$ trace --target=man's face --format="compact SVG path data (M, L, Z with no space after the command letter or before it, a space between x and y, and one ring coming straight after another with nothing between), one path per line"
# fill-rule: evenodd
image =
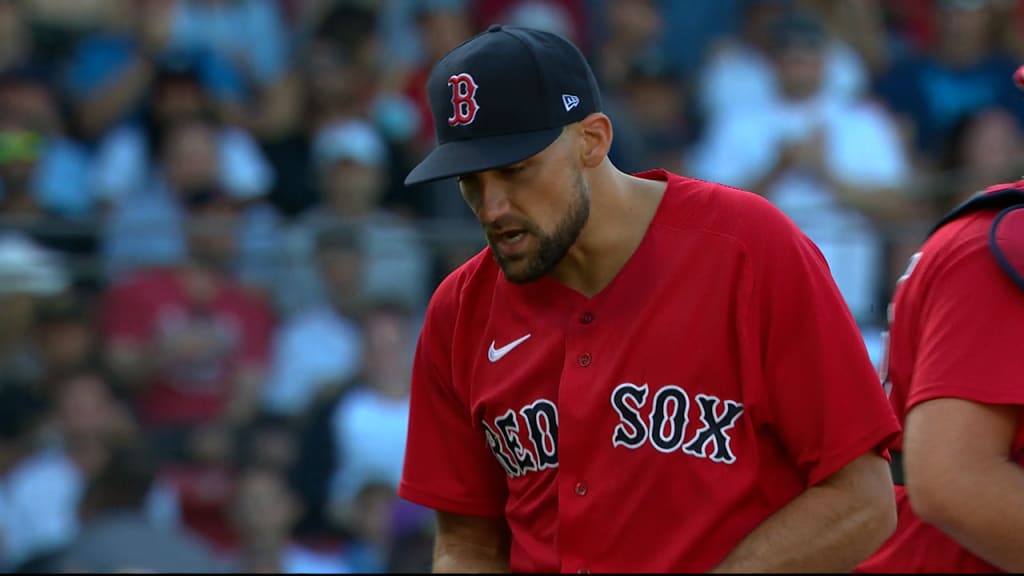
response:
M790 98L801 99L812 97L820 91L824 76L824 57L822 47L809 42L803 42L782 48L776 53L778 75L783 92Z
M368 214L376 208L386 184L386 176L382 168L363 164L351 160L343 159L323 168L321 185L326 206L337 215L354 217Z
M224 268L229 266L236 254L236 237L238 221L238 208L230 199L219 197L188 209L188 223L187 238L190 255L200 261L219 268Z
M236 527L247 544L258 547L261 545L274 544L287 537L297 517L297 503L288 489L284 480L279 474L267 469L249 470L238 478L234 494L233 519Z
M199 80L185 77L176 77L159 80L153 100L154 111L157 119L162 125L170 125L178 121L199 116L207 105L207 96Z
M481 224L493 254L508 280L515 283L524 283L536 280L551 272L564 258L579 236L589 217L590 209L589 189L574 152L577 137L573 129L568 129L544 151L522 162L493 170L466 175L459 179L460 191Z
M47 365L57 368L69 368L86 364L96 344L94 335L88 322L84 319L69 319L53 322L48 322L43 326L39 326L39 337L40 353Z
M317 260L321 276L335 301L339 303L348 303L355 299L359 294L362 284L363 257L358 250L338 247L331 247L320 250Z
M219 185L220 175L218 163L218 154L217 133L211 125L197 121L176 125L164 136L167 140L162 160L162 167L171 186L181 194L190 189Z
M466 14L462 11L453 9L449 10L441 9L427 12L421 17L420 28L427 47L427 51L432 60L438 60L451 50L463 42L471 36L471 25Z
M991 43L992 35L992 11L986 2L980 1L942 2L936 12L938 19L938 27L941 41L950 46L973 52L984 49Z
M96 375L84 374L58 382L57 393L56 416L64 437L69 455L80 471L88 478L98 474L109 458L111 442L134 433L130 416L111 393L107 384Z
M415 338L409 317L401 311L384 308L371 311L363 321L363 329L365 341L365 366L372 384L378 386L386 386L394 393L407 392L408 377Z

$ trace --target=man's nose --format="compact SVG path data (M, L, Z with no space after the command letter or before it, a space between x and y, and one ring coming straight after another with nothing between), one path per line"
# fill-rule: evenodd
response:
M484 223L493 223L509 212L509 204L507 191L502 184L493 181L487 182L481 182L481 188L480 203L478 213L478 218Z

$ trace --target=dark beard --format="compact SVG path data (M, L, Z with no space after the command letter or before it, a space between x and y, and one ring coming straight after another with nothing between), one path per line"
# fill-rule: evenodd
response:
M528 231L539 239L539 247L537 253L529 257L525 269L520 272L513 272L511 266L513 262L492 248L492 253L503 270L508 281L519 284L535 281L546 275L563 260L578 238L589 217L590 207L589 190L581 171L577 171L572 195L567 213L551 234L544 234L535 228Z

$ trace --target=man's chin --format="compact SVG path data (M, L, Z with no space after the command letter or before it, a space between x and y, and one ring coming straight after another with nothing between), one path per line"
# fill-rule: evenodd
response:
M505 276L507 281L514 284L525 284L533 282L540 278L536 276L518 275L513 273L505 272Z
M530 265L530 261L526 258L519 258L511 260L501 257L495 252L492 251L507 281L516 284L526 284L537 280L544 276L545 271L539 271L534 267Z

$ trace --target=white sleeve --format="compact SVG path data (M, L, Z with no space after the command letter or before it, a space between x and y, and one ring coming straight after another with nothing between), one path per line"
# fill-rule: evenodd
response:
M239 129L225 129L221 135L219 145L219 157L222 182L232 196L239 199L249 199L264 195L273 186L274 172L257 144L249 134Z
M904 186L911 175L910 161L899 131L895 123L874 105L862 105L839 119L839 136L834 142L830 164L837 178L847 184L872 189L899 187Z
M82 487L81 481L72 465L64 456L53 451L31 455L12 482L11 490L14 533L7 535L7 554L21 562L38 553L66 545L71 542L79 527L76 509Z
M107 135L100 144L90 168L89 185L96 199L115 203L134 192L140 191L147 181L148 165L146 143L139 131L122 127Z
M695 178L741 188L748 188L769 171L777 161L777 150L771 141L775 139L770 130L770 121L751 113L738 112L724 115L721 119L708 125L703 139L694 146L686 163L688 175Z
M862 57L848 43L837 41L830 44L825 54L826 64L825 87L831 96L844 99L857 98L861 97L869 87L870 78L868 69Z
M777 91L777 82L770 63L753 50L741 45L731 44L711 53L700 70L697 91L698 105L702 114L709 118L715 118L740 110L761 107L774 99Z

